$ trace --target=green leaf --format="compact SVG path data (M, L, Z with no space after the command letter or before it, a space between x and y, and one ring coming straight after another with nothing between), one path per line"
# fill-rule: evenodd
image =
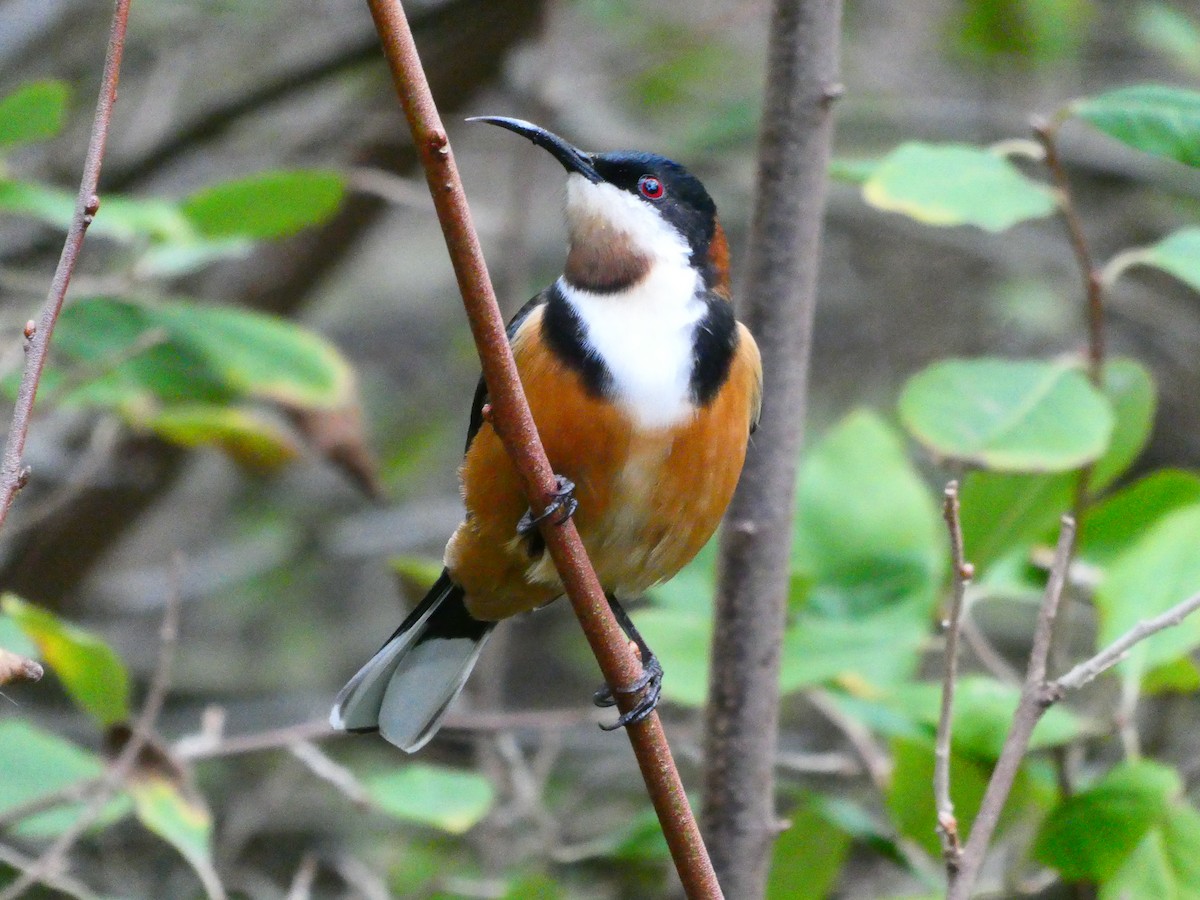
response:
M348 364L334 347L318 335L282 319L230 307L184 302L143 303L107 298L89 298L64 308L55 336L58 353L84 366L88 378L62 398L62 403L123 408L147 405L148 401L228 403L237 398L260 398L296 408L338 409L352 403L355 393L354 376Z
M71 699L104 726L114 725L129 718L129 682L127 670L117 654L105 643L90 633L59 619L48 611L24 602L12 594L6 594L0 600L0 608L15 621L36 644L47 667L57 675Z
M697 610L684 610L656 607L635 614L634 619L638 628L659 659L666 673L662 683L662 694L667 699L685 706L696 708L702 707L707 700L709 650L712 638L712 612L710 591Z
M981 575L1015 550L1026 550L1056 527L1060 517L1071 509L1078 475L1074 472L1039 475L1010 474L973 470L963 479L960 495L961 519L966 557Z
M104 763L99 757L22 719L8 718L0 722L0 798L0 816L18 807L103 775ZM15 833L27 838L44 838L56 836L70 827L85 806L82 802L67 804L22 820L15 827ZM122 816L129 806L127 800L118 798L108 805L99 822L105 824Z
M175 204L157 199L140 199L106 195L88 234L104 236L127 243L142 239L160 242L196 242L198 238ZM69 227L75 212L76 196L66 191L40 184L0 178L0 211L29 216L64 231Z
M652 809L648 809L629 818L621 831L616 835L616 839L611 848L605 848L598 854L626 863L662 863L670 860L670 852L663 833L662 827Z
M1200 668L1188 657L1184 657L1150 670L1143 679L1141 690L1144 695L1154 695L1168 693L1191 694L1200 689Z
M875 173L879 166L880 160L876 158L868 158L864 159L839 157L830 161L829 168L829 177L836 181L853 184L863 184Z
M65 82L54 80L40 80L26 83L0 100L0 149L48 139L58 134L64 124L69 91Z
M1099 621L1097 648L1106 646L1143 620L1156 616L1200 590L1200 555L1195 551L1200 544L1200 505L1191 505L1162 516L1139 540L1112 560L1106 577L1094 595ZM1131 648L1126 659L1116 670L1127 683L1138 681L1147 670L1172 661L1200 646L1200 614L1186 618L1178 625L1157 633Z
M135 813L142 825L174 847L187 861L199 877L209 897L223 896L223 892L212 860L212 816L199 798L186 796L177 785L159 774L142 774L130 781L129 790L134 802Z
M1066 881L1091 880L1105 882L1114 877L1153 826L1164 820L1170 804L1183 791L1180 779L1174 770L1156 763L1143 761L1119 764L1092 788L1064 800L1043 821L1034 843L1033 852L1035 859L1059 871Z
M972 471L963 480L961 491L961 517L967 557L982 574L996 561L1015 551L1025 552L1038 541L1054 540L1060 516L1072 509L1078 481L1076 472L1030 475ZM1141 452L1152 428L1155 403L1154 385L1150 374L1136 361L1122 358L1109 361L1105 367L1105 393L1114 411L1114 424L1108 448L1094 466L1090 484L1092 491L1100 490L1128 468Z
M1107 449L1113 426L1113 414L1107 400L1072 365L1035 361L1016 361L988 358L972 360L953 359L938 363L913 376L904 387L899 404L900 418L916 439L939 457L1007 472L1053 472L1076 468L1097 459Z
M1156 406L1156 389L1153 377L1141 363L1129 358L1117 358L1107 362L1104 367L1104 393L1112 407L1114 423L1108 448L1094 466L1089 484L1091 491L1101 490L1125 472L1141 453L1150 437Z
M781 692L788 693L805 687L828 682L836 682L851 692L869 692L912 677L928 634L928 611L913 602L846 619L829 618L811 613L802 614L786 629L781 660Z
M1162 2L1144 2L1137 9L1134 20L1134 31L1143 43L1167 56L1177 66L1200 76L1200 25L1192 18Z
M254 410L197 403L175 405L147 416L135 415L134 420L137 425L154 432L170 442L186 447L211 445L218 447L239 463L251 469L262 471L272 471L297 458L302 451L291 435L277 424Z
M1128 265L1142 264L1157 268L1169 274L1195 290L1200 291L1200 228L1190 227L1175 231L1152 246L1129 252Z
M17 655L37 660L39 656L39 651L36 645L25 633L14 618L6 614L0 613L0 648Z
M958 144L905 143L896 148L882 160L863 185L863 196L867 202L881 209L900 213L930 226L974 225L990 232L1001 232L1020 222L1050 215L1056 210L1054 195L1048 188L1026 177L1005 157L981 148Z
M283 237L327 220L338 210L345 188L345 179L340 173L324 170L295 170L266 172L208 187L185 199L182 204L183 213L201 235L211 238L240 238L265 239Z
M1011 727L1020 696L1019 689L988 677L968 674L961 677L956 688L952 735L953 749L960 754L991 763L998 759ZM883 701L928 728L930 734L935 732L939 718L942 684L938 682L923 682L897 686ZM1036 727L1030 742L1030 748L1035 750L1069 743L1085 732L1085 725L1075 714L1060 705L1047 710Z
M374 803L384 812L398 819L432 826L453 834L463 834L484 817L494 802L494 791L488 780L474 773L429 765L410 763L401 767L367 777L364 784Z
M1200 166L1200 92L1165 85L1149 84L1122 88L1091 98L1075 101L1070 107L1070 112L1107 134L1138 150L1171 159L1189 166Z
M1090 510L1083 520L1078 539L1078 557L1093 565L1106 568L1119 555L1144 536L1151 526L1165 515L1185 507L1200 504L1200 477L1190 472L1168 469L1157 471L1111 495Z
M958 34L959 50L968 62L998 62L1008 68L1047 65L1062 61L1064 57L1075 54L1088 34L1088 24L1094 13L1094 4L1088 0L967 0L954 5L961 23Z
M777 837L774 845L766 893L767 900L824 900L834 888L849 852L851 841L849 836L827 817L819 804L805 801L788 816L791 825Z
M930 610L937 596L945 564L944 541L939 511L927 487L913 467L899 434L872 411L860 410L848 415L813 446L801 467L798 480L791 570L811 583L807 609L830 617L852 618L912 601L919 609Z

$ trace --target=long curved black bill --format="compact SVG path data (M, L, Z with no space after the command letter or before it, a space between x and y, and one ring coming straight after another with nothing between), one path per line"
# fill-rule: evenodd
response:
M547 130L527 121L509 117L497 116L480 116L468 118L468 122L483 122L499 126L523 136L550 152L564 167L568 172L574 172L582 175L594 184L603 180L594 167L591 156L570 144L560 137Z

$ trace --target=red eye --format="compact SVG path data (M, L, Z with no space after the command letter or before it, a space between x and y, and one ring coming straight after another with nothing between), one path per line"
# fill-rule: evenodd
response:
M638 189L642 196L650 200L659 200L665 195L665 189L662 183L657 177L650 175L645 175L638 179Z

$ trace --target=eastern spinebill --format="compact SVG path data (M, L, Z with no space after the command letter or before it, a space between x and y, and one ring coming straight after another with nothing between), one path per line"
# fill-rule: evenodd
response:
M736 320L730 300L728 245L713 201L699 180L676 162L648 152L585 153L537 125L504 116L475 119L511 130L551 153L567 171L566 212L569 248L562 276L521 308L507 329L522 384L550 463L559 477L560 497L542 517L571 515L617 619L642 653L644 675L620 692L642 692L638 702L613 728L647 716L657 701L663 671L619 604L674 576L713 535L735 489L760 409L762 376L759 352L749 331ZM443 572L422 602L338 695L330 721L336 729L374 732L411 753L431 739L498 621L547 604L563 594L562 584L527 505L520 479L484 412L489 397L481 379L471 410L465 454L460 472L466 514L446 546ZM602 688L595 701L613 706L612 692Z

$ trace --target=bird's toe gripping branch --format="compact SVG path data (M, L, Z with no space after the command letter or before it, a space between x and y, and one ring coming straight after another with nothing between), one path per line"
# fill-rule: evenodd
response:
M540 515L534 516L530 509L522 516L517 525L517 533L523 537L534 532L540 523L554 517L555 524L562 524L574 515L578 507L578 501L574 498L575 484L560 474L556 476L557 489L552 493L552 498Z
M595 692L593 701L598 707L606 708L616 705L616 694L627 695L642 694L635 706L621 715L614 724L599 726L606 731L612 731L641 721L656 709L661 695L661 688L664 672L661 664L619 602L612 596L608 596L608 601L618 623L628 638L637 646L642 662L642 674L631 683L614 689L606 684Z

